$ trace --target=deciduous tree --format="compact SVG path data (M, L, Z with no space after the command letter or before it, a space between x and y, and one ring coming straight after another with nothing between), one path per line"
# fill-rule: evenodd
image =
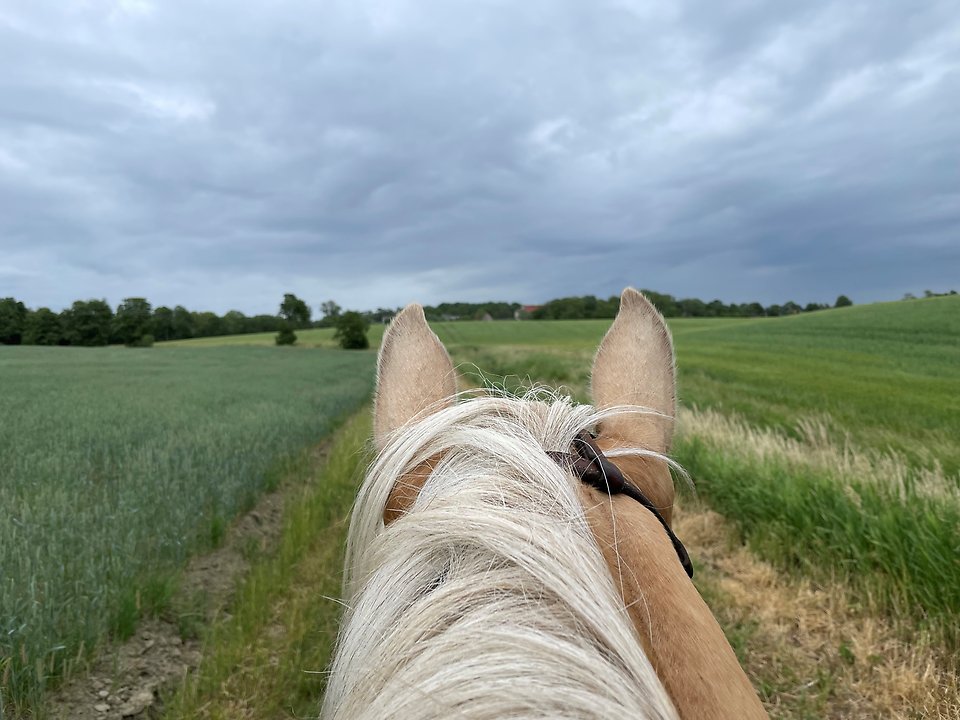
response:
M60 319L56 313L45 307L41 307L35 311L29 312L26 320L23 340L24 344L37 345L59 345L63 336Z
M166 341L175 339L174 324L174 313L170 308L163 306L154 309L152 325L152 334L157 341Z
M286 293L280 306L279 315L296 328L310 327L311 310L304 301L292 294Z
M235 310L230 310L223 316L222 329L224 334L229 335L241 334L247 332L248 319L242 312Z
M20 345L23 339L24 329L27 314L27 310L23 303L11 297L0 299L0 343L10 345Z
M113 317L113 311L105 300L75 301L72 306L61 314L61 320L63 328L65 341L71 345L94 346L103 346L109 344Z
M324 326L334 326L342 311L342 307L333 300L329 300L322 303L320 307L323 317L320 323Z
M193 314L181 305L177 305L173 310L172 323L174 339L186 339L194 337L194 323Z
M140 344L143 336L150 334L152 319L152 306L145 298L133 298L125 298L118 307L113 321L113 335L116 340L128 346L136 346Z

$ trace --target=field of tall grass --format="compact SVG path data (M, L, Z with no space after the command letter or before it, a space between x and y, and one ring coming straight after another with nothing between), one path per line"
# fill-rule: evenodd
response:
M132 632L140 615L161 610L172 593L176 570L190 554L218 544L229 522L275 482L288 459L330 432L370 394L374 361L373 354L252 348L220 348L153 350L14 347L0 349L0 386L4 397L0 419L0 467L0 711L35 706L48 683L109 636L122 638Z
M796 439L774 430L757 430L738 418L711 411L682 413L674 454L695 478L698 495L737 525L742 537L756 554L781 568L825 583L841 582L864 608L886 615L905 639L924 636L946 651L960 668L960 480L944 474L939 467L919 467L897 452L857 449L836 438L843 435L821 419L799 421Z

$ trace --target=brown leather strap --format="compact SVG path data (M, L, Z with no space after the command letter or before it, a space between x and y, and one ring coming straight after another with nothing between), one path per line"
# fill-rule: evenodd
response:
M546 452L558 464L568 467L584 482L601 491L611 495L624 494L639 502L656 517L666 532L683 567L689 577L693 578L693 566L686 549L655 506L639 489L627 480L620 469L606 457L589 434L584 431L574 438L573 444L576 454L553 451Z

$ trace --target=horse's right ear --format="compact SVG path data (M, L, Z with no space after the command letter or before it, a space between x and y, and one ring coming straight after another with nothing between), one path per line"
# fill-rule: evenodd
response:
M619 312L613 324L601 342L594 363L591 381L593 403L598 409L624 405L641 406L654 412L647 414L628 414L613 418L601 424L600 434L618 445L640 446L663 453L670 449L676 406L674 356L670 333L661 315L647 298L633 288L627 288L622 293Z
M422 307L412 303L398 313L384 335L379 353L374 415L374 439L378 450L382 450L391 433L406 424L423 416L426 411L433 411L452 403L456 393L456 380L454 368L446 349L427 324Z

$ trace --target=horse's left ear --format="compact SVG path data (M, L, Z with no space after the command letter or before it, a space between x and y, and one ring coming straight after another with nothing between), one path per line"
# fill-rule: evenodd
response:
M660 452L668 451L672 439L676 400L674 357L671 335L661 315L641 293L630 287L622 292L618 315L599 346L593 366L591 384L593 403L599 408L627 405L644 406L657 414L626 414L603 423L599 429L602 436L624 445L636 445Z
M374 438L378 450L382 450L392 432L411 421L420 418L429 410L436 410L452 402L456 393L456 380L453 365L445 348L427 324L422 307L412 303L398 313L384 335L379 353L374 415Z

